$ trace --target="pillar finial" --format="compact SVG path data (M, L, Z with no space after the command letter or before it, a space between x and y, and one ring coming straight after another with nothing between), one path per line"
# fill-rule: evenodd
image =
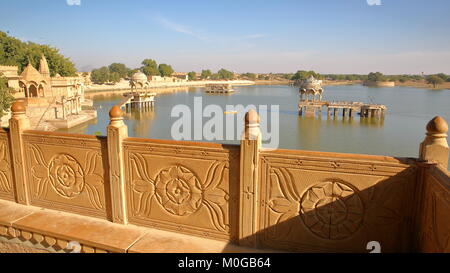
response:
M255 109L251 109L246 113L245 118L245 127L244 132L243 139L250 140L261 140L260 122L260 118L258 114Z
M12 114L15 115L25 114L26 110L26 107L23 101L18 101L18 100L14 102L11 107Z
M110 125L115 126L120 126L124 125L123 120L123 112L119 106L118 105L114 105L110 110L109 113L110 121Z
M254 109L251 109L246 113L245 118L245 125L246 127L252 125L258 125L259 127L260 119L260 118L258 114Z
M444 137L444 139L447 135L448 129L448 124L445 120L445 119L440 116L436 116L426 125L427 135L432 136Z
M123 116L123 112L118 105L115 105L110 109L109 114L110 119L115 119L122 118Z
M427 132L424 140L420 146L420 159L425 161L434 162L441 164L444 168L448 167L449 152L449 148L447 140L448 124L445 119L439 116L435 116L427 125L426 128Z

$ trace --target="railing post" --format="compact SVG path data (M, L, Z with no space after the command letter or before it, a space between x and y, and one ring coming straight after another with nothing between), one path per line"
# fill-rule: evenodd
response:
M420 148L419 159L430 162L435 162L441 165L446 169L448 168L449 152L449 147L446 139L448 130L448 125L446 121L440 116L436 116L427 124L426 128L427 132L424 141L420 144Z
M123 113L119 106L115 105L111 109L109 113L110 118L110 122L107 128L107 134L108 156L110 179L111 198L112 206L112 216L113 222L124 224L128 224L127 214L125 188L124 168L122 140L128 137L127 127L123 121Z
M21 101L17 101L13 103L11 109L12 113L12 117L9 121L12 157L14 174L14 185L16 201L20 204L29 205L30 203L28 192L28 186L26 180L25 159L24 154L24 150L22 138L22 132L30 127L30 123L28 118L26 115L26 108L25 104Z
M243 246L256 247L257 243L256 236L258 220L257 213L258 204L257 203L258 189L259 153L261 146L261 133L259 125L260 118L256 111L252 109L245 114L245 129L240 144L240 181L239 204L239 244Z

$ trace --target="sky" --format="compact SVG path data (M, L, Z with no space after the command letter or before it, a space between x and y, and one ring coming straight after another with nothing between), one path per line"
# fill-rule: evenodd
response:
M446 0L223 0L173 0L169 1L137 0L0 0L0 29L21 40L47 44L59 48L61 52L75 62L77 68L82 71L89 70L116 62L124 63L131 68L139 67L142 60L146 58L154 59L159 63L171 64L174 69L181 72L226 69L240 73L288 73L300 70L314 70L320 73L351 73L366 74L372 71L379 71L385 74L415 74L450 73L450 1Z

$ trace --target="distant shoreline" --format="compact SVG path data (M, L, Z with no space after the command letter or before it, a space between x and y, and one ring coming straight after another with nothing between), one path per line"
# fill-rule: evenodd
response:
M153 83L150 87L149 91L159 94L166 93L170 93L182 91L186 91L191 87L203 87L207 84L214 83L228 83L234 85L246 85L250 86L261 85L290 85L291 81L287 80L257 80L253 81L243 80L234 80L232 81L195 81L187 82L167 83L163 82L157 83ZM131 89L128 85L128 81L123 81L118 84L110 86L106 85L95 85L88 87L85 91L85 95L88 97L101 94L117 94L117 91L127 91ZM433 90L450 90L450 82L445 82L439 85L435 88L430 84L428 84L424 81L420 81L416 82L412 81L403 82L395 82L395 86L404 87L409 87ZM363 82L358 80L356 81L330 81L324 80L323 86L335 86L354 85L363 84Z
M149 91L160 89L173 88L200 87L204 87L208 84L229 84L237 86L242 85L254 85L255 83L254 81L242 80L232 80L230 81L198 81L176 82L150 82ZM123 91L130 90L129 81L123 80L115 85L105 85L107 84L99 85L95 85L95 84L85 88L85 94L90 93L94 93L110 91Z

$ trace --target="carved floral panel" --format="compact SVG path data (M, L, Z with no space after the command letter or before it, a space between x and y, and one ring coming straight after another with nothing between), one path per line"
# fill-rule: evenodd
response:
M419 244L419 251L424 252L443 252L450 253L450 175L441 170L436 167L432 167L432 169L428 169L425 176L423 194L423 207L419 215L420 219Z
M353 252L370 252L366 248L368 241L380 241L382 251L408 251L411 222L412 205L415 182L415 168L403 164L363 161L341 160L333 158L318 158L309 161L307 157L264 153L262 157L260 193L260 241L263 246L297 251L320 252L348 251ZM355 169L351 168L354 163Z
M239 173L238 167L239 163L238 149L215 148L198 146L198 147L178 145L130 142L125 142L125 163L127 202L130 222L138 224L208 237L230 240L234 240L236 233L237 194Z
M24 139L26 158L27 178L29 182L29 192L32 205L78 213L93 216L106 218L105 187L108 187L108 173L104 166L106 158L106 142L96 139L82 136L74 137L51 135L40 136L38 132L31 134L25 134Z
M0 198L8 200L14 200L14 194L12 178L12 164L10 156L9 143L7 133L0 129Z

